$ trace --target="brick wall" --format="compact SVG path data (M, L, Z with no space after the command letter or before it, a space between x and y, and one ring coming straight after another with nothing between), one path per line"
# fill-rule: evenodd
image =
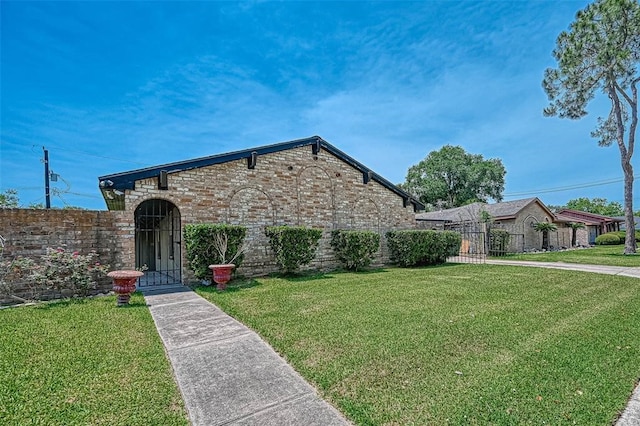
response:
M19 256L37 258L46 252L47 248L62 248L86 254L91 251L97 251L101 263L110 265L110 270L128 268L134 265L123 263L123 254L129 246L133 247L133 243L127 240L133 239L133 230L128 228L128 221L123 222L124 212L105 211L41 209L0 209L0 235L5 239L3 259L11 259ZM99 283L101 289L111 289L111 281L106 278Z
M164 199L174 204L180 211L182 226L192 223L229 223L247 225L252 245L239 272L246 275L255 275L273 272L276 268L263 230L270 225L299 225L322 228L324 232L313 268L327 269L337 265L329 245L330 231L334 229L368 229L380 233L383 238L377 262L382 263L389 259L384 234L388 229L407 229L415 227L415 218L412 206L403 207L403 198L372 180L365 185L362 173L324 150L313 156L310 147L302 147L259 156L254 169L249 169L245 159L168 174L168 190L159 190L157 179L137 180L134 190L126 190L124 215L120 219L118 227L128 238L133 236L135 209L148 199ZM123 246L121 254L123 263L135 264L133 238L129 238L130 243ZM193 278L187 267L184 246L182 242L183 282L189 282Z

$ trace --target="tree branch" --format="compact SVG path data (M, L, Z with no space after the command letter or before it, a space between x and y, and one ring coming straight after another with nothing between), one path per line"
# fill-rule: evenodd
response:
M615 88L618 92L622 94L625 99L630 105L633 109L636 105L636 104L633 100L621 87L616 80L613 83Z
M612 79L608 86L608 91L613 105L612 105L616 123L616 140L620 149L621 155L625 161L628 161L628 152L626 147L624 143L624 126L623 122L622 111L620 107L620 100L617 94L614 84L615 80Z

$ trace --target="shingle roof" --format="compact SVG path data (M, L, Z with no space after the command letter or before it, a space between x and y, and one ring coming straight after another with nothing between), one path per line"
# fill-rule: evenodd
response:
M169 174L241 159L249 159L253 156L258 156L311 145L313 154L317 154L322 149L328 152L362 173L364 182L371 180L375 181L391 191L402 197L407 206L410 202L414 206L414 210L424 210L424 205L405 191L338 149L317 135L312 137L237 151L189 160L177 162L102 176L98 178L101 189L108 205L114 197L113 190L121 192L127 189L135 189L136 180L158 177L161 171L165 171ZM109 191L108 195L105 191Z
M546 210L552 218L554 214L536 197L524 199L490 204L477 202L465 206L444 210L431 212L427 212L416 214L416 219L419 220L445 221L450 222L475 221L479 219L480 212L484 210L495 219L507 219L515 217L520 211L532 203L537 202Z

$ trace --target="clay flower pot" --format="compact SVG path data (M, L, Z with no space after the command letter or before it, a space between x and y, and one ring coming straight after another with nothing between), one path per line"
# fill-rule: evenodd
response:
M235 267L235 264L219 264L217 265L209 265L209 269L213 270L213 279L217 286L216 288L219 290L226 290L226 284L230 281L232 272Z
M125 306L129 304L130 297L131 293L135 291L136 287L136 282L139 277L143 275L143 272L132 270L118 270L107 273L107 276L113 279L113 291L118 295L117 300L117 306Z

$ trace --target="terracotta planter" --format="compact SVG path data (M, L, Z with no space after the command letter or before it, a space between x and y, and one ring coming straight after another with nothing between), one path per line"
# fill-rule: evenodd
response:
M113 291L118 295L117 300L117 306L125 306L129 304L130 297L131 293L135 291L136 287L136 282L139 277L143 275L143 272L132 270L118 270L107 273L107 276L113 279Z
M216 288L219 290L226 290L226 284L230 281L232 272L235 267L235 264L220 264L218 265L209 265L209 269L213 270L213 279L217 286Z

